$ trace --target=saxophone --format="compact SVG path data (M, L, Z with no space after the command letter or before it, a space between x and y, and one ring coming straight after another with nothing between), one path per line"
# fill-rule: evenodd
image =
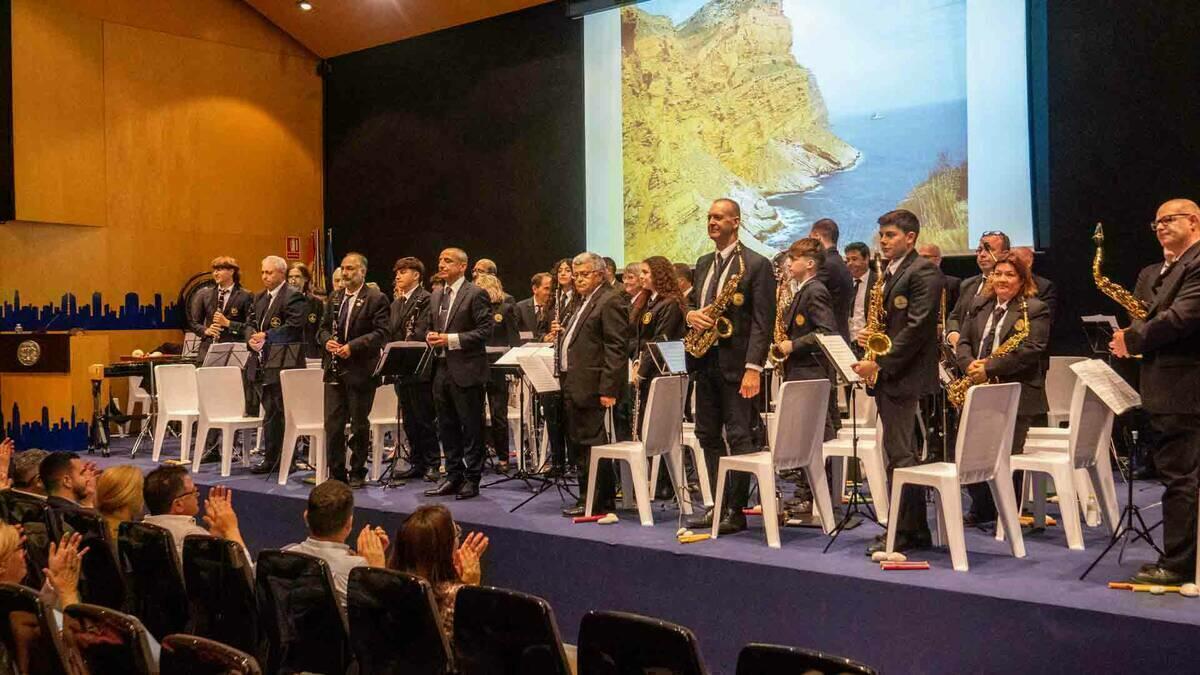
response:
M715 324L709 329L690 328L683 341L685 349L691 355L698 358L704 356L718 339L725 339L731 336L733 332L732 322L724 316L727 307L737 292L737 288L745 273L745 265L741 246L739 242L734 251L738 261L739 267L737 271L729 276L720 292L710 305L702 310Z
M1146 319L1148 311L1145 303L1121 286L1102 274L1101 269L1104 237L1102 223L1098 222L1092 238L1096 246L1096 252L1093 260L1092 269L1093 278L1098 289L1123 307L1132 319L1142 321Z
M877 279L870 290L866 314L866 323L861 333L866 335L864 361L874 361L880 356L886 355L891 351L892 343L890 338L885 331L884 286L885 282L880 254L876 253L873 259L873 265ZM866 384L874 385L874 377Z
M768 360L776 370L780 369L788 357L779 350L778 344L787 340L787 327L784 323L784 317L788 308L792 302L793 294L787 281L784 264L782 262L776 274L777 285L776 296L776 311L772 344L768 351Z
M1022 318L1011 336L1000 345L989 355L988 359L1004 356L1018 348L1029 335L1029 325L1026 300L1022 300L1021 306ZM961 409L964 404L968 390L975 385L969 376L964 375L950 383L946 388L946 399L956 408ZM991 378L988 382L993 384L999 382L998 378Z

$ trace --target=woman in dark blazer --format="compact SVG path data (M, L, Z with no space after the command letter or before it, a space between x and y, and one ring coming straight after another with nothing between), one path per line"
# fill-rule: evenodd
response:
M303 262L292 262L288 270L287 281L290 286L305 296L306 306L303 334L303 351L306 359L318 359L322 357L322 346L318 344L316 336L323 313L323 300L313 293L311 272Z
M488 294L491 305L493 331L487 345L490 363L498 359L499 349L506 350L521 344L515 302L505 295L501 282L496 276L484 273L475 274L473 282ZM509 392L507 374L502 370L492 366L489 379L485 389L490 417L489 436L497 458L497 469L502 473L507 471L510 447L508 420Z

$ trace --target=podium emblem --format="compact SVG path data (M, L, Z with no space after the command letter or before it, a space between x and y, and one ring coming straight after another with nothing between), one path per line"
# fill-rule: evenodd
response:
M41 357L42 353L41 347L35 340L27 340L22 342L18 345L16 354L19 363L24 366L31 367L37 364Z

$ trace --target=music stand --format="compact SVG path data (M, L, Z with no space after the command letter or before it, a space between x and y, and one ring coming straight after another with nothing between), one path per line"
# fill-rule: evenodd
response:
M516 357L523 378L532 387L535 397L560 392L561 388L559 382L554 373L553 357L531 353L530 355ZM541 483L529 497L510 509L510 513L515 512L545 492L551 487L555 487L562 501L564 492L575 498L564 472L550 477L527 471L522 478L515 475L507 480L522 480ZM507 481L502 480L491 484L496 484Z
M235 366L244 369L249 357L249 350L245 343L237 342L211 344L200 367L214 367Z
M1111 357L1108 345L1114 334L1119 328L1115 316L1109 315L1092 315L1081 317L1083 331L1093 354L1097 356L1107 358Z
M399 382L403 384L407 379L417 380L423 363L427 361L426 355L433 350L425 342L411 341L397 341L389 343L384 347L374 372L375 377L383 377L385 382ZM401 454L401 445L398 440L395 452L380 475L378 482L384 489L398 485L404 485L403 481L394 482L394 471ZM411 464L411 446L408 450L408 459ZM400 433L395 435L399 439Z

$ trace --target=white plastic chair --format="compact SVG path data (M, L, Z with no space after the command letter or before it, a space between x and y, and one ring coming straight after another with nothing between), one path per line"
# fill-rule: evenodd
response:
M1069 387L1065 406L1062 402L1063 396L1061 391L1055 394L1055 402L1050 404L1051 410L1056 408L1065 411L1062 416L1048 415L1051 425L1046 427L1033 427L1029 430L1024 448L1026 452L1054 450L1067 453L1072 429L1077 420L1071 414L1080 410L1076 407L1077 397L1083 397L1084 390L1070 365L1086 359L1072 357L1051 357L1062 360L1053 363L1067 363L1066 372L1056 374L1054 388ZM1074 472L1074 487L1087 526L1099 526L1102 521L1097 493L1107 490L1115 494L1107 444L1097 459L1097 463L1101 482L1094 485L1087 470L1079 469ZM1035 519L1039 524L1045 521L1044 501L1034 500ZM1036 487L1039 491L1045 488L1040 482ZM1048 374L1047 379L1048 386L1051 381ZM1060 426L1065 420L1066 428Z
M135 407L140 405L142 414L148 414L151 412L152 400L152 396L146 389L142 388L143 377L139 376L127 376L128 390L125 408L125 415L133 415ZM128 435L129 431L129 423L121 424L122 434ZM147 423L143 420L142 424Z
M315 369L323 369L323 364L322 359L318 358L306 358L305 361L306 365L305 366L306 368Z
M696 436L694 423L684 422L682 428L680 458L684 449L690 452L697 472L697 479L703 505L707 508L713 507L713 497L709 480L709 475L705 454ZM655 457L652 463L652 476L658 477L659 458ZM652 497L655 490L650 490Z
M181 426L180 445L181 449L180 462L188 463L189 456L192 426L200 416L195 366L188 364L154 365L154 374L157 391L158 407L153 447L152 460L159 461L167 427L170 422L179 422Z
M200 413L197 428L197 451L193 456L192 472L200 472L202 449L210 429L217 429L221 434L221 477L230 476L234 438L236 431L258 429L264 418L245 416L245 397L242 370L235 366L199 368L196 372ZM248 444L242 455L242 466L249 466Z
M598 471L598 462L602 459L626 462L631 480L623 485L626 496L632 489L642 526L653 527L647 468L648 460L654 456L678 451L686 379L680 375L655 378L651 384L642 425L641 441L625 441L593 446L590 453L588 490L585 515L592 515ZM687 498L685 481L680 470L682 462L668 461L668 467L680 509L685 514L690 512L690 504Z
M857 457L860 463L865 484L872 498L875 512L881 525L887 525L889 509L888 486L886 469L887 465L883 447L879 439L882 439L882 420L876 415L873 427L858 427L859 437L857 452ZM831 459L832 473L835 486L844 487L846 462L856 456L852 428L844 439L839 432L839 438L824 442L822 446L822 456L826 459ZM842 489L836 492L841 499ZM842 432L848 431L843 427Z
M1069 439L1059 447L1048 447L1052 442L1044 441L1040 443L1042 449L1033 449L1027 444L1025 453L1011 456L1011 471L1026 471L1022 493L1022 505L1031 497L1030 492L1036 492L1035 523L1044 522L1045 504L1045 489L1040 476L1034 474L1050 475L1059 496L1060 512L1069 548L1083 551L1084 545L1079 509L1075 508L1078 498L1076 491L1077 471L1085 472L1093 485L1101 486L1096 495L1101 503L1100 513L1111 534L1116 525L1118 509L1112 475L1106 460L1114 416L1112 412L1092 390L1077 380L1070 413L1071 423ZM998 529L997 538L1002 538L1001 533Z
M831 531L834 521L831 499L825 477L824 462L821 449L828 406L830 381L824 379L786 382L781 386L776 429L772 450L720 457L713 514L720 514L726 477L732 470L756 475L762 509L762 515L768 546L780 549L775 473L782 470L803 469L814 496L814 502L826 533ZM717 539L719 526L718 518L714 516L711 537Z
M310 438L309 452L310 461L315 468L317 485L326 479L326 462L324 420L324 399L323 370L306 368L280 371L281 390L284 404L285 426L279 472L278 484L285 485L298 439L304 435Z
M381 472L382 457L385 434L389 430L393 432L393 437L397 439L397 451L399 451L399 432L398 399L394 386L390 384L378 386L374 396L372 408L367 417L370 425L372 461L370 472L370 481L377 481Z
M890 510L886 544L888 553L894 550L901 494L906 485L921 485L934 488L936 497L939 540L948 543L954 570L968 571L963 524L961 487L987 481L1000 516L996 526L1008 530L1010 547L1015 558L1026 557L1018 518L1019 514L1011 479L1009 460L1020 394L1020 383L972 386L968 391L958 432L956 460L895 469L892 478Z
M1077 378L1070 366L1075 363L1087 359L1083 357L1061 356L1050 356L1049 367L1045 377L1045 389L1048 405L1048 424L1050 428L1058 427L1069 419L1075 382Z

